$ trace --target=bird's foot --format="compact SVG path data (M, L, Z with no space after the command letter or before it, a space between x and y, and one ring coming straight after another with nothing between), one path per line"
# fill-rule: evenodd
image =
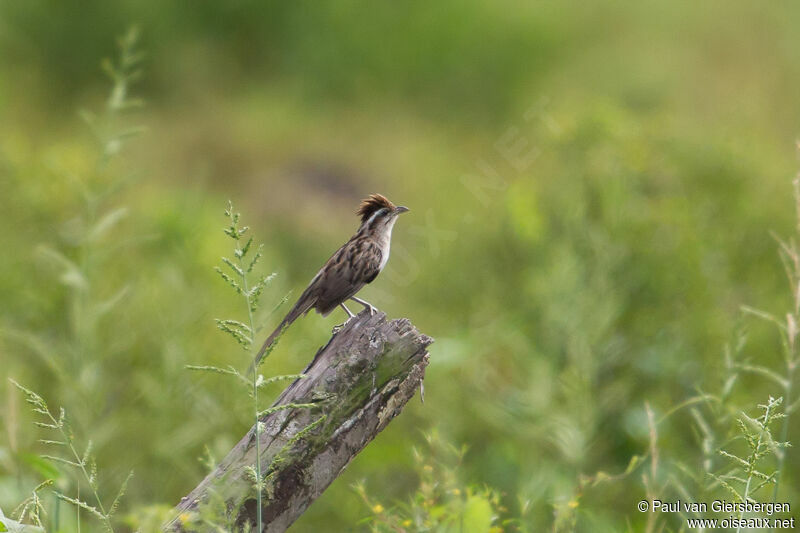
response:
M353 317L348 317L344 322L340 324L333 327L332 330L332 334L336 334L346 327L346 325L351 321Z

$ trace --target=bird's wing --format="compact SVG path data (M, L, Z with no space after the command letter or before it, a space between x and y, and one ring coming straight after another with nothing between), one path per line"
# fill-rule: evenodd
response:
M366 284L374 280L380 270L382 252L379 246L371 240L365 239L352 240L335 254L320 274L316 284L318 289L318 296L315 307L319 313L326 315L342 303L354 295Z
M332 256L315 276L293 307L271 335L266 340L256 357L251 372L255 369L267 350L284 329L300 316L313 308L324 316L328 314L340 304L356 294L365 284L373 281L380 271L383 253L379 245L372 240L357 236L346 243Z
M362 278L365 284L371 283L377 276L380 272L384 252L377 244L373 243L371 245L371 250L367 259L362 265Z

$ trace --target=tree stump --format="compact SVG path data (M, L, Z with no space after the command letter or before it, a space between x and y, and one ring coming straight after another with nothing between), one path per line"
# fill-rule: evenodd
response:
M260 445L261 464L266 486L262 502L263 532L284 532L340 474L349 463L401 410L422 384L429 357L427 350L433 339L418 332L408 319L387 320L381 311L372 316L366 310L350 321L319 350L301 378L286 388L273 405L314 404L311 408L290 408L276 411L261 418ZM227 528L255 530L257 501L252 474L247 470L256 463L255 425L203 481L176 506L174 518L164 526L165 531L206 531L215 524Z

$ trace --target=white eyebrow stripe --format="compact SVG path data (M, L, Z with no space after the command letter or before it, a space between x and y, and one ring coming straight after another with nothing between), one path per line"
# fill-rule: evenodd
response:
M381 210L378 210L370 216L370 217L366 222L367 225L370 225L373 221L380 211Z

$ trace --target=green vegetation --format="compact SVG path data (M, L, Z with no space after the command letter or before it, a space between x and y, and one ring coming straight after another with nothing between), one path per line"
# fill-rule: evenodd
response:
M114 531L151 530L252 425L254 402L242 394L241 380L186 371L191 364L245 372L248 358L214 330L215 317L242 316L242 303L212 269L230 241L219 231L221 210L231 198L263 242L259 267L280 274L265 286L252 320L221 324L259 344L279 320L269 311L287 295L295 296L358 224L353 212L362 196L377 191L412 210L395 228L390 265L361 295L392 317L405 316L434 339L423 404L413 401L300 519L294 530L450 531L468 512L482 528L531 531L678 531L689 514L640 514L635 505L642 499L697 501L741 497L798 504L800 468L792 446L800 442L797 414L798 255L791 178L797 171L800 66L796 24L800 5L743 2L544 4L508 0L393 4L278 2L83 2L79 13L71 2L0 2L0 405L0 508L6 517L30 524L59 517L59 531L77 531L77 513L56 492L96 507L91 489L72 466L41 458L53 454L12 379L69 413L80 457L89 439L98 466L98 500L108 506L132 469L136 472L112 521ZM299 374L342 316L305 316L290 327L261 370L267 376ZM82 531L103 530L103 521L80 512ZM767 398L783 399L778 411L758 411Z
M371 515L364 522L375 532L424 531L492 533L503 531L503 527L519 527L521 531L527 531L524 518L519 520L500 519L501 514L509 512L502 504L500 494L486 487L465 486L459 478L458 471L468 450L466 446L457 448L443 441L438 432L434 431L425 438L424 450L413 449L414 469L419 479L419 486L408 501L396 504L389 509L371 496L363 483L354 484L354 490L367 506ZM523 514L527 507L526 502L521 502Z
M215 270L221 277L244 301L247 317L247 323L232 319L215 319L217 327L228 335L247 352L252 360L249 378L238 371L233 364L223 368L207 365L186 365L186 369L224 375L236 378L237 382L246 388L251 399L255 437L256 458L261 456L259 435L264 424L258 422L259 418L281 409L314 407L312 404L299 404L287 403L261 410L259 399L259 390L275 382L292 380L302 378L302 374L283 375L266 378L258 371L262 362L257 361L254 349L257 345L255 339L258 330L255 325L253 315L258 311L260 296L275 275L260 276L253 282L253 271L260 259L263 245L253 246L253 237L243 238L250 228L240 225L240 213L234 211L231 201L224 213L229 219L230 224L223 232L234 241L234 260L222 256L223 267L215 267ZM262 511L262 499L268 487L260 460L248 468L248 475L256 495L257 531L261 531L263 526ZM201 516L201 522L196 526L222 531L232 529L234 517L230 518L223 501L222 512L206 512L205 514L220 516ZM265 352L265 356L269 355L276 344L274 343ZM216 523L220 519L226 520L224 526Z
M76 487L76 497L71 497L55 490L54 494L58 499L76 507L76 529L81 530L81 509L101 522L107 531L113 532L112 517L118 509L122 497L133 474L132 472L125 478L112 503L106 508L99 493L98 478L98 469L92 451L92 441L88 441L82 454L78 452L74 434L63 407L59 409L57 418L51 411L42 397L11 379L13 385L22 392L34 413L41 415L40 420L35 422L36 427L57 432L55 439L38 439L39 444L59 450L58 455L42 454L40 458L52 464L64 466L73 469L78 478L74 483ZM21 522L29 515L33 525L44 526L42 518L46 513L40 495L40 491L54 482L49 478L32 489L32 495L21 504L16 513ZM83 482L91 489L94 506L81 499L80 487ZM56 530L60 529L60 523L56 516L51 524L47 524L48 528Z

